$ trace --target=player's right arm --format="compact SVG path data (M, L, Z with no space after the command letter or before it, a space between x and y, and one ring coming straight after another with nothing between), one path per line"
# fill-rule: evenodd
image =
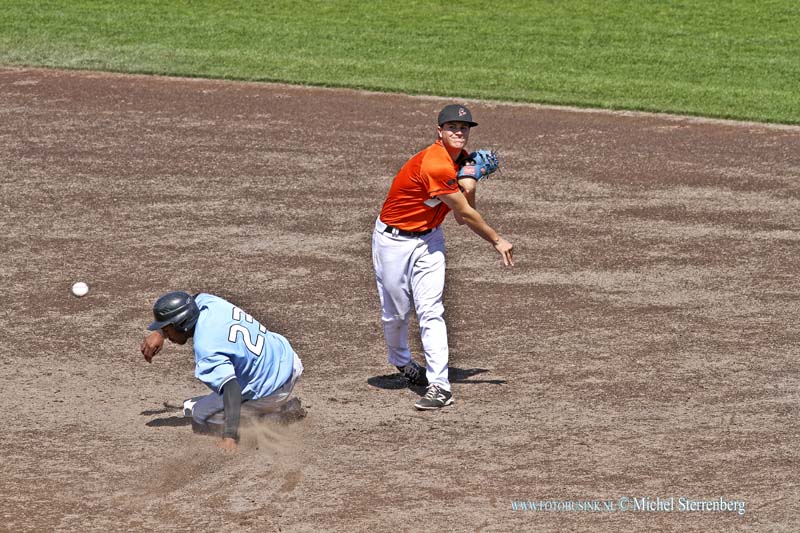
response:
M477 181L472 178L465 178L458 181L460 190L464 195L470 207L476 210L476 189ZM454 211L454 216L458 224L462 226L466 222Z
M469 203L466 197L460 191L450 194L440 195L439 197L453 212L455 217L463 221L471 230L484 239L493 244L494 248L501 256L505 266L513 266L513 245L508 241L503 238L492 228L487 224L478 211L473 208Z
M164 340L164 336L160 330L155 330L148 335L143 341L140 350L148 364L152 362L152 358L160 351L163 346Z

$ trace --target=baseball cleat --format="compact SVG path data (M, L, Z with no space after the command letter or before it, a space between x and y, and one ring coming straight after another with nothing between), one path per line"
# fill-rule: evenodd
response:
M426 369L417 364L415 361L412 360L404 366L397 366L397 368L410 385L427 386L428 382L426 375Z
M191 423L193 432L197 434L206 435L218 436L222 436L224 429L224 424L208 424L195 421L197 420L192 419Z
M426 395L415 403L415 407L419 410L432 410L441 408L452 404L453 402L452 393L436 385L429 385Z
M183 417L191 417L194 405L197 403L197 398L191 398L183 401Z
M301 401L297 398L292 398L282 405L277 411L257 414L257 420L264 422L270 422L284 425L301 420L307 416L307 411L302 406Z
M285 422L291 422L299 420L306 417L307 413L306 409L303 408L301 401L297 398L292 398L285 403L281 408L280 412Z

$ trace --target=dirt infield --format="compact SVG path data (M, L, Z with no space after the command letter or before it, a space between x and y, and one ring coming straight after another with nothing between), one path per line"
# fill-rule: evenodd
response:
M413 411L420 391L406 388L385 360L370 255L370 232L392 176L405 159L434 138L432 123L444 100L290 86L25 69L0 69L0 162L4 359L0 530L319 531L800 531L798 417L800 310L800 128L468 101L478 122L469 146L501 151L503 174L480 186L477 205L489 222L516 245L517 268L505 271L490 246L450 219L445 222L449 253L446 305L450 334L454 406L433 414ZM307 369L298 394L310 415L296 425L249 428L237 455L222 455L210 437L194 435L172 406L205 389L193 379L191 348L169 346L148 366L138 351L154 298L171 289L214 292L235 302L293 342ZM743 502L745 511L684 508L700 501ZM77 299L68 290L76 279L90 283L90 295Z

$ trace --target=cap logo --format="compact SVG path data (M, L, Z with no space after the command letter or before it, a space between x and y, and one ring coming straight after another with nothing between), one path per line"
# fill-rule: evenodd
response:
M467 113L465 109L460 107L458 113L459 116L465 116Z

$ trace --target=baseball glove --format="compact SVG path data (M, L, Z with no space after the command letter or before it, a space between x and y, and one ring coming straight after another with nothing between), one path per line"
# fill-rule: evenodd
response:
M484 150L479 150L471 153L465 160L457 175L457 179L467 178L471 178L479 181L487 177L499 168L499 161L498 157L494 151Z

